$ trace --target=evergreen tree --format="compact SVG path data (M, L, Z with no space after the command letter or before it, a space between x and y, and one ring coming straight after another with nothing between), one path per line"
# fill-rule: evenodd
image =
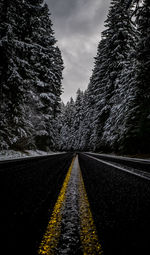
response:
M74 150L78 150L80 149L81 137L80 132L81 134L81 130L83 118L83 91L82 91L79 89L78 89L76 94L75 109L74 120L73 124L74 136L75 137L74 142L74 147L73 145Z
M1 124L1 147L12 147L19 148L25 147L28 142L28 138L31 134L32 124L28 120L26 113L25 105L28 100L27 89L28 91L28 85L27 76L29 76L30 71L30 67L28 61L26 61L25 44L22 40L24 36L25 26L26 22L23 13L23 1L19 1L8 1L2 2L1 7L3 11L1 27L0 32L0 37L1 45L0 49L2 58L1 67L1 75L0 79L1 83L1 115L3 120L3 124Z
M150 134L150 72L149 74L150 66L150 2L145 0L138 10L136 21L137 24L138 38L136 45L136 55L134 80L130 79L130 88L132 85L132 103L129 104L128 114L124 124L126 131L122 140L122 147L125 152L129 151L133 153L144 152L149 152Z
M97 55L95 59L95 63L93 72L88 89L89 99L89 103L90 121L91 123L90 128L92 131L89 142L91 150L96 150L102 147L102 141L103 129L106 121L109 115L110 108L109 107L107 98L108 94L107 89L107 83L108 79L106 71L108 69L107 62L107 54L106 39L103 38L100 42L98 46L98 48Z
M108 69L109 75L113 90L112 89L112 94L110 98L108 103L110 107L110 111L108 119L107 119L104 127L104 131L103 135L102 140L105 144L111 150L119 150L120 131L123 127L122 123L120 122L120 118L119 114L123 115L122 108L122 103L125 103L123 99L125 97L130 98L130 91L128 88L129 81L126 77L126 83L123 83L123 77L128 74L128 78L131 78L130 72L132 72L131 67L130 69L129 62L131 66L133 63L131 56L133 57L133 53L135 41L134 38L135 35L134 28L131 21L131 14L130 10L125 8L127 1L125 0L120 1L112 1L112 5L109 13L107 23L108 29L104 32L104 36L106 33L106 38L109 39L108 44L110 48L110 59L111 67L109 64ZM126 132L125 127L124 128L124 132Z
M83 131L83 123L84 117L83 98L83 92L79 89L78 88L76 100L75 101L71 98L69 102L62 108L61 121L60 140L60 149L69 151L70 150L81 150L81 143Z
M62 133L62 129L64 125L65 121L65 104L62 102L61 101L60 108L60 112L58 114L56 119L55 120L55 124L54 122L55 128L55 150L57 151L59 151L63 150L63 146L64 142L63 137L64 137Z
M71 97L70 100L66 105L62 107L61 122L60 139L60 149L63 150L69 151L70 150L74 150L74 143L76 138L73 124L74 125L75 107L75 103L73 99Z
M95 150L112 151L121 153L128 153L145 152L149 150L150 134L150 91L149 83L150 45L149 30L150 6L148 1L146 0L137 8L132 8L132 5L128 6L128 0L112 0L110 9L106 23L106 29L102 34L102 39L98 46L98 50L91 79L87 91L83 94L79 89L74 107L71 109L68 102L67 106L70 112L70 116L73 116L70 127L67 123L67 119L62 127L64 140L65 144L65 148L77 150ZM131 18L133 14L134 9L136 17L135 24Z
M36 1L32 0L22 1L24 0L17 0L13 1L3 1L0 6L3 11L4 15L1 17L2 21L0 28L0 54L2 57L3 61L0 66L1 94L1 109L0 113L2 117L3 121L0 122L1 142L1 147L6 147L19 148L23 149L32 145L42 149L46 149L48 147L54 147L54 135L55 123L54 119L59 111L60 105L61 85L63 65L60 51L56 45L56 42L48 8L46 4L43 4L43 0Z
M91 99L94 98L93 111L92 110L91 120L93 124L91 137L90 140L92 149L95 150L101 149L129 153L133 153L137 151L148 151L150 129L149 118L150 103L149 96L149 49L149 6L147 1L143 1L143 5L139 5L136 11L138 10L138 15L136 20L138 31L135 30L131 18L132 11L126 8L128 1L114 0L111 2L111 6L106 23L107 28L102 34L102 41L100 42L94 68L89 87L89 94ZM138 43L137 40L137 35L134 34L138 34ZM137 142L139 145L137 148Z
M92 108L90 108L90 99L89 92L90 91L86 90L83 95L82 104L82 108L81 106L82 112L82 116L79 127L79 133L78 150L85 151L87 151L91 149L90 144L90 137L93 130L92 129Z
M54 32L52 28L52 23L49 16L49 11L47 5L40 5L40 0L38 4L37 0L33 6L33 1L29 1L29 18L30 31L29 38L32 42L33 48L31 52L31 56L30 61L36 74L36 78L34 79L33 90L35 94L35 108L34 121L36 125L36 131L35 135L36 143L37 147L41 149L45 149L49 147L54 148L55 144L54 138L55 136L54 118L56 117L60 107L60 96L62 92L61 87L63 64L60 51L56 44L56 40L54 36Z
M88 90L91 95L90 98L94 98L93 106L89 107L93 107L92 120L92 128L93 132L92 132L90 140L91 148L95 150L114 147L115 143L118 139L118 134L116 128L114 128L117 120L117 113L120 106L121 100L121 96L123 92L123 88L121 87L120 78L126 64L127 58L132 44L134 44L132 27L130 19L130 12L126 8L127 1L117 0L112 0L110 10L105 25L107 29L102 33L102 39L98 47L97 57L95 59L95 63L93 72Z

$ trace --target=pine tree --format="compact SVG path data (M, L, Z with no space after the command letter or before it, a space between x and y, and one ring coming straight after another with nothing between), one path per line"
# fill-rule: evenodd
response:
M81 129L83 118L83 91L82 91L79 89L78 89L76 94L75 109L74 119L73 126L75 139L74 140L74 147L73 145L74 150L79 150L80 148L80 139L81 139L80 135Z
M23 13L23 1L19 1L6 1L2 3L3 13L1 27L0 31L1 51L2 60L1 65L1 101L1 115L4 120L3 125L1 125L1 130L2 134L1 141L1 147L11 147L20 148L25 147L28 142L28 138L30 135L31 127L32 125L28 121L26 114L25 104L28 99L27 91L28 83L26 78L28 75L30 67L28 61L26 61L25 44L22 40L24 38L25 24L25 19ZM7 146L3 146L4 143Z
M101 149L127 153L132 153L142 151L148 151L150 129L149 116L150 103L149 96L149 51L149 6L147 1L143 1L143 5L137 7L138 13L138 18L136 19L138 31L138 43L137 40L137 33L131 20L132 10L126 8L128 1L114 0L111 2L111 6L106 23L107 28L102 34L102 41L100 42L93 72L90 83L89 89L90 101L94 100L93 107L91 103L90 109L93 108L91 118L93 124L92 129L93 131L90 138L91 148L95 150ZM137 142L139 146L137 148Z
M143 0L143 4L139 10L139 14L137 14L137 20L139 36L139 40L138 41L136 51L137 49L137 55L136 74L136 78L138 91L137 96L137 103L139 107L139 115L138 113L139 119L140 132L139 137L139 145L140 149L142 152L149 151L150 137L150 2L147 0Z
M75 103L73 99L71 97L70 100L65 106L63 104L62 109L62 111L60 116L61 120L60 138L60 150L62 150L69 151L74 150L74 145L76 137L75 136L75 132L73 124L74 124L75 110Z
M82 136L84 132L83 126L84 118L85 118L84 113L84 93L79 89L78 89L76 98L75 102L71 97L70 100L66 105L62 107L62 112L60 116L61 118L60 143L61 145L60 149L69 151L76 150L82 150L83 146L82 141L83 141Z
M118 81L120 80L120 76L123 71L131 43L133 43L132 32L130 21L129 12L126 8L126 1L116 0L112 0L110 10L105 25L107 29L102 33L102 39L99 44L98 49L97 56L95 59L95 63L93 73L91 78L89 87L90 101L94 98L94 102L89 108L93 107L92 120L93 125L92 128L93 132L90 139L91 148L94 150L104 149L106 147L112 147L114 144L117 137L115 133L117 129L113 129L116 120L117 114L117 109L120 103L120 97L121 89L119 86Z
M0 120L1 147L24 149L31 146L37 146L38 148L45 149L48 147L54 147L55 119L59 111L60 105L60 96L62 92L61 87L63 64L60 51L57 46L48 8L46 4L43 4L43 0L29 0L25 1L16 0L14 1L2 1L0 7L4 15L0 16L2 20L0 28L0 54L2 61L0 67L1 91L0 89L1 109L0 113L2 122Z
M5 84L4 69L5 69L7 65L3 49L3 36L4 38L6 28L5 27L5 17L6 9L5 2L4 0L0 2L0 14L1 12L0 19L0 82L1 80L0 87L0 148L8 148L8 144L6 139L7 137L6 123L5 116L5 112L8 111L7 108L7 98L4 91Z
M78 150L83 151L87 151L91 149L90 141L90 137L93 130L92 129L92 110L93 110L90 106L90 97L88 92L90 91L86 90L83 95L82 104L82 117L79 128L79 138L78 145L79 143Z
M132 72L131 67L130 69L129 62L131 66L133 63L131 56L133 57L134 44L135 44L134 36L135 36L134 28L131 21L131 14L130 10L125 8L128 1L125 0L121 1L112 1L112 5L109 13L107 22L108 28L104 33L109 40L110 50L110 55L111 69L109 65L109 76L113 86L113 92L110 98L109 103L111 109L107 120L105 124L103 137L102 138L107 147L111 147L109 148L116 151L119 150L119 143L121 134L120 132L123 127L122 123L120 121L120 116L118 115L123 115L122 107L125 107L121 103L125 103L123 99L128 96L130 99L130 91L128 88L129 80L126 79L126 83L122 83L123 76L128 74L128 78L130 79L130 72ZM123 132L126 132L125 128Z
M127 117L124 124L126 131L122 140L122 147L124 152L138 153L145 152L149 152L150 134L150 76L149 72L150 68L150 12L150 2L145 0L138 10L136 21L137 24L138 38L136 45L136 52L135 50L136 55L134 80L131 79L130 84L130 88L132 85L132 101L129 105Z
M60 51L56 44L56 40L54 36L54 32L52 28L52 23L49 16L49 12L47 4L39 6L37 3L33 6L32 4L30 7L31 16L30 23L31 34L30 35L31 40L34 47L32 51L31 62L36 73L36 77L34 86L34 90L36 95L36 101L37 113L35 116L35 122L39 123L36 129L36 143L38 148L44 149L48 147L54 148L54 139L55 135L54 128L54 123L53 119L56 117L60 107L60 96L62 92L61 87L63 64Z
M60 151L63 150L63 146L64 142L63 137L66 136L62 134L62 132L63 134L62 129L65 123L65 104L62 102L61 101L60 108L60 112L58 114L56 119L55 120L55 149L56 151Z
M98 46L98 48L97 55L95 59L95 63L92 76L90 80L90 83L88 87L89 101L89 105L90 121L91 123L90 128L92 131L89 142L91 150L96 150L102 147L102 142L103 128L107 119L108 118L110 109L108 104L107 103L107 93L108 95L107 88L107 80L108 82L107 71L108 66L107 63L107 50L106 43L107 41L104 37L100 42Z

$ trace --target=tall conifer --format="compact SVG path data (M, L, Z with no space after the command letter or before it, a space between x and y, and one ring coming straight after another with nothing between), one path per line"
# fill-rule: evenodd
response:
M0 30L0 54L2 61L0 65L0 75L1 87L0 91L1 107L0 113L2 121L0 121L1 147L23 149L31 147L45 149L50 147L54 147L54 128L55 123L54 119L59 111L60 105L60 96L62 92L61 87L63 64L60 51L57 46L47 4L43 4L44 0L15 0L13 1L2 1L0 7L2 11Z

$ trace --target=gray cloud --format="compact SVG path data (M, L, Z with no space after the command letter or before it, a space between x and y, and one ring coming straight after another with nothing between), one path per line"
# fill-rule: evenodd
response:
M52 18L57 41L58 39L58 44L62 52L65 68L63 75L64 77L63 84L64 90L64 94L62 95L62 99L64 102L68 101L71 96L75 98L75 95L78 88L86 89L92 72L93 64L93 58L96 54L97 48L101 33L104 28L104 21L108 12L110 0L46 0L49 6L50 10L52 14Z

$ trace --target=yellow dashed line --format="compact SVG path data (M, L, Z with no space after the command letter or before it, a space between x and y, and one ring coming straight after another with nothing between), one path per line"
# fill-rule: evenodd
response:
M81 169L79 175L80 173L79 192L80 196L79 200L80 216L80 236L83 249L84 255L98 255L103 254L102 248L99 242L98 237L96 232L96 228L94 223L88 199L85 188L82 176Z
M57 201L54 208L51 218L47 227L46 233L45 234L42 240L41 244L39 248L38 254L51 255L55 254L57 246L59 241L59 237L61 232L61 219L62 219L60 211L61 211L62 206L65 199L65 195L67 187L70 177L74 161L74 158L67 174L65 179Z

